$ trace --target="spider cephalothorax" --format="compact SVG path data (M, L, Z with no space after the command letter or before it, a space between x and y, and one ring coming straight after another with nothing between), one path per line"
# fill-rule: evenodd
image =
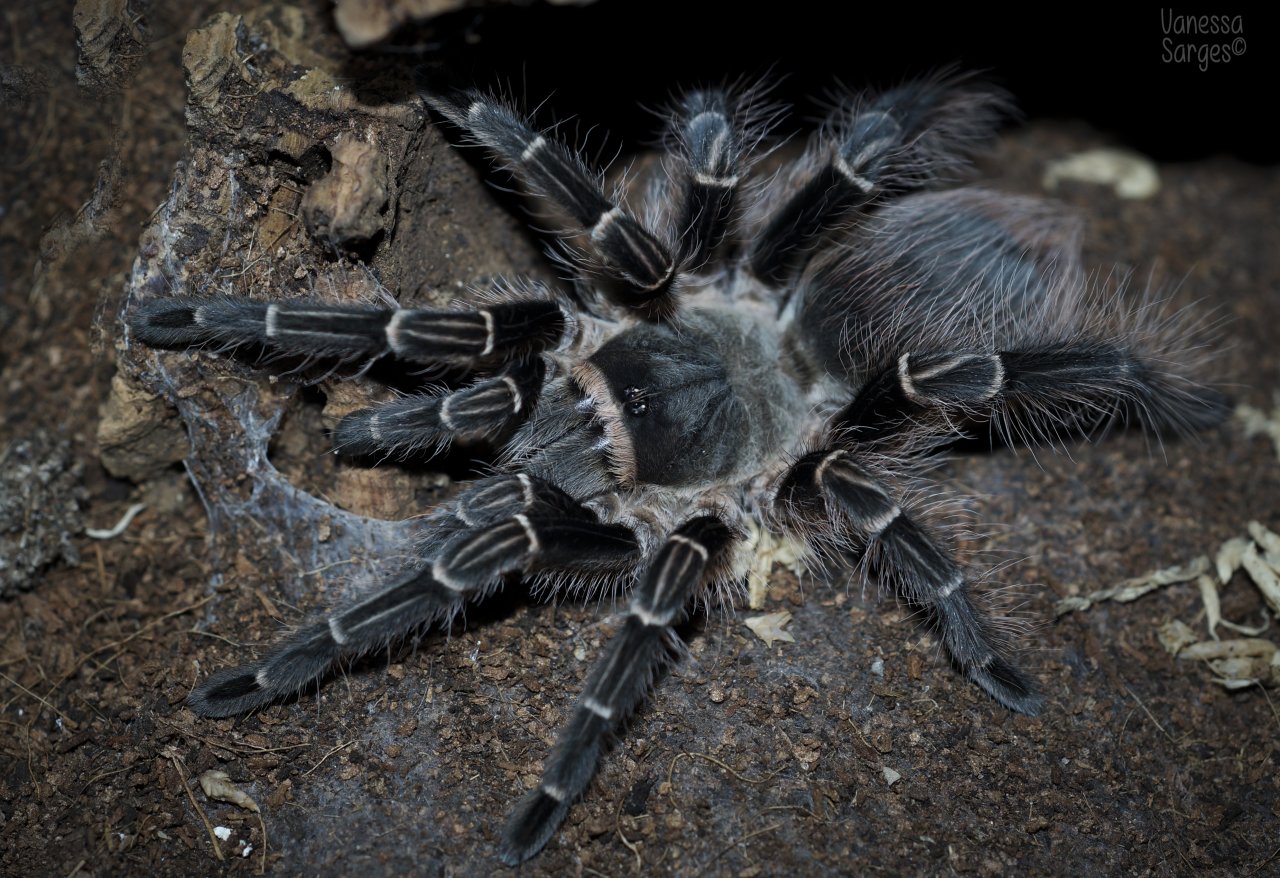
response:
M408 397L349 415L335 429L340 452L400 456L458 441L491 443L499 453L498 473L468 483L424 521L412 569L287 638L260 662L216 674L191 693L190 706L210 717L242 713L317 683L335 664L450 616L515 575L533 576L546 586L620 590L631 595L629 617L596 666L537 788L520 802L506 830L503 858L516 863L539 852L594 773L602 743L643 695L674 624L699 600L732 592L748 563L742 537L747 523L791 536L832 573L851 570L879 581L931 621L955 666L1008 709L1035 714L1043 702L969 592L970 575L912 499L923 461L964 434L1015 444L1085 434L1131 416L1154 431L1197 429L1223 416L1225 400L1192 380L1177 325L1086 293L1074 225L1033 200L976 189L929 191L990 135L1005 101L999 93L962 77L940 77L845 102L800 157L769 180L751 180L768 114L753 97L718 91L695 92L677 105L666 132L670 155L635 212L611 198L575 154L497 99L476 93L433 97L432 106L498 156L505 167L566 220L577 282L563 291L512 280L492 287L477 307L435 310L178 296L141 302L129 321L137 339L157 347L248 345L286 356L364 361L381 357L466 371L476 377L460 389Z

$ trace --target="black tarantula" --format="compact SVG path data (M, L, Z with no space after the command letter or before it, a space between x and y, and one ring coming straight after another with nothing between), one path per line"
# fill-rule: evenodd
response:
M187 701L206 717L244 713L318 683L336 663L386 644L490 595L509 576L529 575L548 589L619 590L630 595L629 616L594 668L537 786L517 804L505 830L501 858L515 865L541 850L593 776L604 741L641 700L681 618L697 603L731 595L750 561L743 536L748 523L796 539L814 564L875 579L931 622L954 666L1006 708L1035 715L1043 703L1030 679L1012 663L998 626L972 602L967 570L911 497L923 466L961 436L1022 445L1093 433L1131 417L1151 431L1190 432L1221 420L1227 401L1190 377L1190 346L1177 323L1087 292L1075 224L1038 201L972 188L933 191L990 138L1007 104L1003 94L966 76L940 76L842 102L799 158L771 175L753 174L773 112L749 91L697 90L678 102L665 129L667 159L629 209L568 146L539 131L503 100L476 92L431 96L433 108L496 156L504 168L566 221L564 262L574 269L571 289L555 290L517 281L495 284L478 306L445 310L181 297L144 301L129 319L135 337L156 348L247 345L277 355L364 362L379 358L470 372L475 380L461 389L411 396L348 415L336 428L336 448L357 455L404 455L456 441L489 441L501 452L496 473L468 483L427 518L413 569L287 637L259 662L214 674Z

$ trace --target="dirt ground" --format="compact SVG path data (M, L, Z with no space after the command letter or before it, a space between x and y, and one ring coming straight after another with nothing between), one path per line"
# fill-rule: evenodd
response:
M182 705L195 682L253 652L339 594L353 577L331 568L398 532L363 516L412 515L440 499L450 482L431 466L367 468L326 455L325 424L376 392L364 383L352 398L329 383L305 389L223 361L141 351L122 340L118 316L125 297L153 281L173 239L156 230L229 197L216 169L229 169L242 195L235 224L209 212L205 238L225 225L232 248L185 233L182 278L217 277L231 290L359 285L362 259L403 301L423 301L500 270L554 276L506 195L481 183L481 162L458 159L429 122L400 113L406 97L377 91L406 62L393 55L340 64L331 84L359 90L357 107L278 102L288 71L324 68L345 51L320 2L256 18L246 3L242 31L208 25L225 4L62 3L6 8L1 43L4 157L0 170L0 449L16 448L58 474L29 514L56 544L10 550L40 567L0 592L0 874L34 876L259 874L484 875L502 871L493 853L510 799L530 785L594 657L618 622L607 605L541 602L513 587L448 632L362 662L318 691L237 720L202 720ZM1205 664L1172 658L1158 635L1174 619L1205 637L1205 605L1194 581L1055 617L1055 602L1213 553L1254 520L1280 532L1280 449L1236 417L1194 440L1157 445L1134 433L1056 453L999 452L958 458L941 472L946 485L967 496L982 535L964 547L994 567L991 586L1018 587L1029 631L1024 659L1049 696L1042 717L1012 716L962 680L905 613L872 595L776 573L767 610L789 609L795 642L766 645L743 624L745 611L700 617L684 629L691 655L663 677L543 855L518 870L525 875L838 875L845 874L1280 875L1280 689L1224 689ZM1123 201L1107 186L1068 182L1054 194L1087 218L1086 259L1100 272L1134 270L1140 287L1151 270L1219 323L1213 373L1238 402L1268 412L1280 404L1280 176L1274 167L1212 155L1158 166L1161 188L1149 198ZM404 209L352 257L311 245L280 164L305 168L309 147L286 139L291 129L332 146L350 111L385 139L389 190ZM979 174L998 189L1042 194L1046 162L1112 141L1083 122L1036 119L1008 131ZM199 27L214 38L231 32L243 67L194 77L188 35ZM1223 617L1249 626L1268 617L1262 598L1241 571L1221 593ZM151 430L100 437L117 374ZM208 798L197 779L223 770L260 812ZM478 39L464 19L452 19L415 47L414 59L455 38ZM84 529L110 529L137 503L146 505L118 535L93 539Z

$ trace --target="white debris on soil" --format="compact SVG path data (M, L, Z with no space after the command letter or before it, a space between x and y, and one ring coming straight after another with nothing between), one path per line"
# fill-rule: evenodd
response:
M214 829L214 833L221 841L227 841L231 837L232 831L229 827L221 826L216 826Z
M1074 611L1087 610L1092 604L1107 600L1122 602L1132 601L1152 591L1171 584L1189 581L1206 573L1211 568L1208 557L1200 556L1185 565L1178 565L1162 569L1146 575L1126 580L1116 587L1094 592L1088 595L1067 597L1055 603L1055 616L1061 616Z
M1276 406L1269 413L1245 404L1238 405L1234 416L1243 423L1246 436L1251 437L1261 435L1270 437L1278 459L1280 459L1280 394L1277 394Z
M1157 633L1159 641L1169 654L1178 658L1204 662L1214 675L1214 681L1228 689L1239 689L1257 685L1271 687L1280 686L1280 646L1271 640L1260 637L1270 626L1271 620L1265 610L1262 625L1249 626L1223 618L1218 589L1231 581L1237 571L1244 570L1274 615L1280 618L1280 536L1256 521L1247 524L1248 537L1234 537L1224 542L1216 553L1214 566L1217 577L1208 575L1210 564L1207 557L1200 557L1187 565L1167 569L1123 583L1120 587L1096 593L1084 598L1068 598L1056 604L1058 614L1086 608L1100 599L1131 600L1162 585L1194 578L1200 592L1209 639L1201 640L1190 626L1179 620L1170 620L1161 625ZM1220 626L1246 636L1223 640L1216 631Z
M1130 150L1101 148L1079 152L1049 163L1042 179L1042 184L1047 191L1055 191L1061 181L1075 181L1094 184L1109 185L1120 198L1137 200L1152 197L1160 189L1160 179L1156 165L1146 157Z
M791 570L798 578L806 572L803 544L789 537L776 535L748 519L746 523L747 532L744 555L748 559L744 573L748 584L748 607L754 610L762 609L766 604L769 578L775 563Z

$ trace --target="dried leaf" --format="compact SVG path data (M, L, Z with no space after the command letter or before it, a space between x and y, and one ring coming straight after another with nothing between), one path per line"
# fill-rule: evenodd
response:
M1271 553L1280 553L1280 536L1256 521L1249 521L1247 528L1253 539L1264 552Z
M1222 544L1217 553L1215 561L1219 580L1222 584L1226 584L1241 564L1241 557L1249 545L1249 541L1242 537L1237 537L1228 540Z
M1060 616L1073 611L1088 609L1092 604L1106 600L1129 602L1166 585L1192 580L1208 572L1211 566L1207 556L1199 556L1188 564L1165 568L1144 576L1129 579L1112 588L1094 592L1089 595L1062 599L1055 604L1055 615Z
M1163 647L1172 655L1177 655L1186 647L1197 642L1198 639L1190 627L1183 622L1175 619L1165 623L1158 629L1157 636Z
M1240 562L1275 613L1280 614L1280 577L1259 555L1256 546L1250 545L1242 555Z
M259 814L259 808L256 802L233 783L225 772L218 770L209 770L198 776L199 783L206 797L212 800L231 803L251 812Z
M1181 651L1179 658L1204 660L1249 657L1263 657L1269 660L1277 651L1277 646L1268 640L1255 638L1241 638L1222 641L1207 641L1190 645Z
M792 620L792 614L788 611L784 610L778 612L745 618L745 623L758 637L764 641L767 647L772 648L774 641L795 642L794 635L782 629Z

